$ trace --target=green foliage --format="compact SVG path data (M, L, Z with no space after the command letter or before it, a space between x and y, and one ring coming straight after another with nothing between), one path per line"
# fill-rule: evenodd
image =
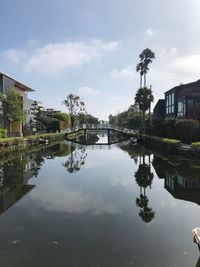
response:
M49 142L60 141L64 139L65 135L64 133L46 133L48 134L43 134L31 136L29 136L25 138L21 137L11 138L1 138L0 141L0 152L7 150L9 151L18 150L22 149L26 147L26 144L31 147L39 144L39 140L40 138L44 138L49 140Z
M1 148L10 148L14 146L19 147L23 146L24 144L24 138L20 137L15 137L17 138L4 138L0 139Z
M76 118L79 122L81 124L85 123L92 124L98 124L98 118L95 117L89 114L84 114L82 113L78 115L77 114Z
M167 138L163 138L155 136L145 135L143 135L143 141L146 146L149 147L160 149L164 152L168 152L173 153L177 152L177 148L180 146L181 142L180 140Z
M189 143L200 140L200 125L199 121L190 119L184 119L180 120L180 119L176 120L172 119L170 120L155 120L153 121L151 126L147 128L147 133L150 134L162 137L173 138L178 139L185 143Z
M71 122L70 115L67 113L54 113L56 114L52 114L51 117L52 118L54 118L60 121L63 121L69 124L70 126L70 120Z
M141 115L140 117L140 113L138 110L136 106L130 106L128 110L120 113L114 116L113 115L109 115L109 123L115 126L123 127L132 129L136 130L140 129L141 124L142 120Z
M85 104L80 98L78 95L73 94L69 94L63 102L63 103L67 108L71 117L71 123L72 127L74 126L75 118L75 116L79 114L85 112L86 114Z
M194 149L198 149L199 151L200 147L200 142L194 142L191 144L191 148Z
M76 115L79 110L80 101L80 97L78 96L73 94L69 94L63 102L63 103L67 108L69 111L70 115Z
M154 98L152 94L152 90L146 87L145 87L138 89L135 96L135 101L138 105L140 110L145 112L146 111L149 109L151 101L152 102L153 102Z
M177 145L181 143L181 141L176 139L164 138L162 138L162 142L168 144L176 144Z
M19 94L15 92L13 88L11 86L10 91L10 95L6 97L5 96L1 94L0 97L0 99L2 103L3 108L3 112L5 116L6 119L10 121L21 122L25 121L24 120L23 107L23 99Z
M142 88L142 78L144 78L144 87L146 87L146 75L149 70L149 64L152 63L152 60L155 59L155 53L148 48L146 48L146 50L145 48L139 56L140 60L140 61L136 66L136 72L139 72L140 74L140 88Z
M176 121L175 130L175 136L180 139L184 142L189 143L193 141L198 141L200 138L200 125L199 121L190 119L192 120L186 119L188 120L178 120Z
M6 138L7 136L7 130L5 129L0 129L0 138Z

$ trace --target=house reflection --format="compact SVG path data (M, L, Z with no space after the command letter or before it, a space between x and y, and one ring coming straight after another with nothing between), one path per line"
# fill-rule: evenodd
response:
M173 197L183 200L193 202L200 205L200 174L199 170L200 164L199 162L190 161L186 160L178 160L175 158L169 159L158 157L154 155L153 165L158 177L164 179L164 186L167 191L171 193Z
M1 163L0 172L1 185L0 188L0 214L1 214L9 208L25 195L27 193L32 189L34 188L34 185L32 185L28 184L28 180L32 177L34 176L34 172L32 168L33 161L30 156L25 158L22 156L18 156L18 157L8 161Z

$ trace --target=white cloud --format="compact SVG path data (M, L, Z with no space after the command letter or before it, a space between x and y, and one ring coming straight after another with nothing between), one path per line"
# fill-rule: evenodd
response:
M175 60L170 64L170 68L175 72L185 76L190 77L192 80L195 76L196 77L200 78L200 67L199 69L200 63L200 54L192 54L184 56L175 58Z
M148 28L146 31L147 35L150 36L150 37L154 35L156 33L151 29L153 28Z
M121 69L113 69L111 72L112 77L114 78L128 80L126 79L133 80L136 78L136 71L135 67L131 66L126 67Z
M77 90L79 95L85 97L95 97L101 94L101 93L100 91L90 87L86 86L85 87L81 87Z
M150 26L146 31L147 36L151 38L154 37L160 33L161 32L157 30L153 30Z
M25 56L27 56L25 51L21 49L11 49L4 51L0 53L1 57L2 57L7 60L11 61L13 63L17 63L15 64L19 63L27 57Z
M105 42L101 40L92 39L88 41L75 42L55 43L51 43L44 46L40 48L35 50L30 57L25 65L25 70L29 72L35 72L41 74L45 76L49 76L56 75L68 68L79 67L84 64L92 62L103 57L105 53L113 51L117 49L119 45L119 42Z

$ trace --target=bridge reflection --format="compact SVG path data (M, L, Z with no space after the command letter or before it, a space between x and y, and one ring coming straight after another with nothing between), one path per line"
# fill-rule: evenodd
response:
M97 145L101 148L104 146L109 146L129 139L130 137L131 136L127 133L122 132L124 131L108 128L89 128L85 129L80 129L66 133L66 140L79 144L84 145Z

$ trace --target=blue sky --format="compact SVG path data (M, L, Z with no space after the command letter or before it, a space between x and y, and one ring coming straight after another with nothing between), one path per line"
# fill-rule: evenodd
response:
M138 61L138 56L144 48L148 47L156 53L156 59L150 67L150 71L148 75L148 85L152 84L156 104L157 99L163 97L163 92L178 84L193 81L200 78L200 36L199 32L200 26L200 0L151 0L33 0L0 0L0 19L1 31L0 54L0 71L9 75L35 89L35 92L30 94L30 98L41 101L44 107L51 107L65 111L65 107L61 104L64 98L70 93L78 94L86 103L87 111L92 114L102 119L107 119L108 115L123 111L134 102L134 96L139 84L139 76L135 71L135 67Z

